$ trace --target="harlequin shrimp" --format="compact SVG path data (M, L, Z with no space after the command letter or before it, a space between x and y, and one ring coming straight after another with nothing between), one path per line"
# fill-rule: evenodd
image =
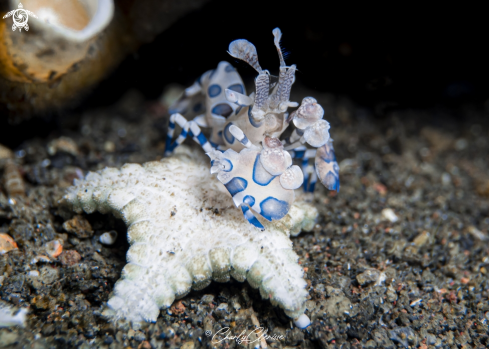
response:
M229 62L220 62L216 69L205 72L193 85L186 89L182 98L169 109L171 113L166 142L166 155L168 155L190 135L199 144L211 159L211 173L216 173L219 181L224 184L231 195L236 206L241 208L245 218L252 224L261 229L265 229L253 213L257 213L269 221L280 219L286 215L294 200L294 190L302 186L305 191L313 192L317 178L330 190L339 191L339 170L329 132L330 124L323 119L324 110L313 97L305 97L300 104L289 101L292 84L295 80L296 65L286 66L280 45L282 33L277 27L273 31L275 45L280 59L279 76L273 76L259 65L256 48L252 43L242 39L231 42L228 53L233 57L245 61L258 72L255 82L255 91L247 96L241 76ZM190 118L200 103L205 104L205 112L188 121L182 114ZM282 140L278 139L291 123L296 127L289 136ZM179 134L173 141L176 125L182 128ZM209 138L203 134L201 127L209 129ZM290 114L286 111L292 107L300 107ZM293 160L297 160L302 167L293 164ZM310 164L310 160L315 158L314 164Z

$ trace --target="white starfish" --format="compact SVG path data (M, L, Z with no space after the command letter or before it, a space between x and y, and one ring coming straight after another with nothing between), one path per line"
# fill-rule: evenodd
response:
M141 165L127 164L120 169L107 168L97 173L92 172L69 189L65 199L72 204L75 211L91 213L97 210L103 213L111 212L123 218L128 227L128 238L131 246L127 254L128 263L122 271L122 278L116 283L113 296L108 302L107 316L114 319L125 318L131 321L156 321L160 308L170 307L174 300L185 296L192 288L198 290L207 286L211 281L226 282L231 276L240 281L247 280L252 287L259 288L261 296L284 309L285 313L296 321L296 326L305 327L310 323L304 314L305 302L308 296L302 269L297 262L298 257L293 250L289 234L312 229L318 212L312 205L298 201L282 220L271 223L265 221L266 231L261 231L248 223L234 204L225 187L212 176L204 159L199 158L194 152L191 156L182 154ZM191 154L184 146L177 151Z

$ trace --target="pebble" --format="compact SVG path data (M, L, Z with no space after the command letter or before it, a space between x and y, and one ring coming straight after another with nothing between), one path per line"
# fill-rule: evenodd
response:
M444 186L449 186L452 181L450 174L446 172L444 172L441 177L441 181Z
M106 141L104 144L104 150L109 153L110 153L114 152L116 148L114 143L111 141Z
M380 285L385 281L386 277L385 273L378 271L380 270L374 269L368 269L362 273L357 275L356 278L359 283L359 284L364 285L370 283L375 282L375 286Z
M0 161L3 160L8 159L12 159L14 156L13 152L8 148L7 147L0 144Z
M229 307L227 303L221 303L214 311L215 314L220 317L220 318L225 319L229 318L230 310L229 312Z
M54 155L58 152L63 152L76 156L79 154L78 146L77 145L74 140L68 137L60 137L50 142L47 146L47 150L49 155L53 156Z
M183 344L181 348L182 349L194 349L195 345L193 341L188 341L184 343Z
M100 237L99 240L102 244L109 245L110 245L114 244L116 240L118 235L116 231L112 230L113 231L103 233Z
M19 335L15 332L11 332L5 329L4 330L0 330L0 348L5 348L15 344L18 340Z
M59 277L59 272L57 268L54 268L48 265L47 266L43 266L40 270L40 278L44 284L51 284L56 281Z
M389 337L392 341L397 342L404 346L405 348L409 347L409 342L410 340L414 340L415 334L413 330L409 327L399 327L389 331Z
M294 325L299 328L302 329L304 329L308 327L311 323L311 322L308 316L304 314L303 313L300 317L295 320L294 321Z
M214 299L214 295L206 294L208 295L204 295L201 299L201 302L204 304L208 304L212 303Z
M27 313L29 309L25 308L17 309L9 304L5 302L0 300L0 328L4 327L19 326L24 327ZM0 344L3 343L1 340L2 339L0 334ZM3 329L1 333L3 333Z
M429 239L430 237L430 233L426 231L423 232L414 238L413 242L416 246L420 247L424 246Z
M76 215L71 219L63 223L63 228L69 233L75 234L79 238L83 239L84 238L88 238L93 236L93 230L89 222L84 217L80 215Z
M398 221L398 217L397 216L391 208L384 208L381 213L383 219L391 222L394 223Z
M60 255L59 259L62 265L70 267L80 262L81 258L80 254L75 250L66 250Z
M31 260L30 264L36 264L40 262L49 263L51 262L50 258L46 256L42 255L38 255Z
M484 241L485 241L488 239L487 234L484 233L478 229L474 226L469 226L467 230L469 233L479 240Z

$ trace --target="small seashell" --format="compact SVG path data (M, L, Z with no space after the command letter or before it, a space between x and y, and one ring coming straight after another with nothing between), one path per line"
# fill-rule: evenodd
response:
M109 245L110 245L114 244L116 240L118 235L116 231L112 230L113 231L103 233L100 237L99 240L102 244Z
M12 159L7 159L4 166L4 172L3 179L5 188L10 199L11 198L16 196L25 197L25 186L23 178L16 163Z
M45 249L47 254L53 258L55 258L59 256L62 253L63 249L62 241L60 240L54 240L45 244Z
M9 235L2 233L0 235L0 255L4 254L12 250L17 249L18 249L18 247L16 243Z

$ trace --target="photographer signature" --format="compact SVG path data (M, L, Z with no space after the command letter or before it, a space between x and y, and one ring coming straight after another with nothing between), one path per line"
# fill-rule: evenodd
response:
M235 340L237 344L246 343L251 343L259 341L263 339L267 340L280 340L284 339L284 335L267 335L268 330L262 327L258 327L253 330L247 334L245 329L238 335L233 335L229 327L224 327L218 331L214 334L212 338L212 342L219 343L225 340ZM211 331L206 331L205 333L208 337L212 335ZM256 335L256 339L251 340L250 336L254 334Z

